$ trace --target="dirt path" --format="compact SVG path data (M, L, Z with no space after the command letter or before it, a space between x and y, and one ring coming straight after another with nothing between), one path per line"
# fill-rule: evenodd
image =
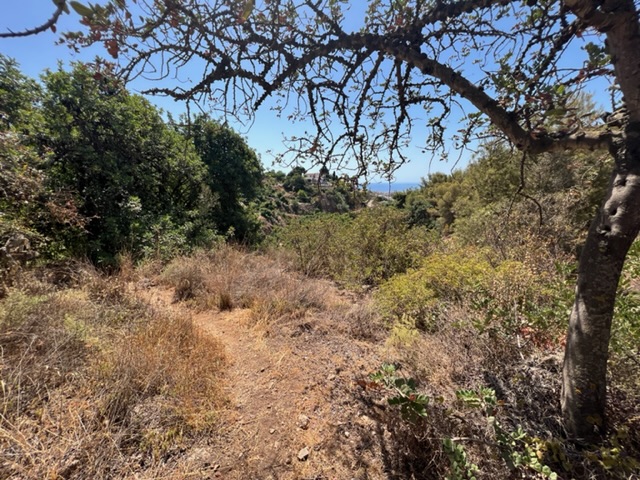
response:
M368 407L358 399L360 388L356 382L382 363L388 353L381 342L355 340L345 325L338 326L321 313L308 315L293 324L268 328L249 327L250 309L238 309L226 312L193 312L183 304L172 304L173 291L154 286L142 294L148 302L186 314L191 314L196 324L224 344L229 362L225 386L230 403L229 408L223 412L220 432L208 443L185 453L189 461L200 463L201 478L247 479L375 479L398 478L392 472L385 445L387 441L384 426L373 419L376 406Z

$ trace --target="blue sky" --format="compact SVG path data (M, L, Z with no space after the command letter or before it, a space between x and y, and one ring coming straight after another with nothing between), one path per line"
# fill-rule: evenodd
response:
M59 36L49 30L36 36L8 39L0 39L0 52L17 60L25 74L35 78L46 69L57 69L58 62L62 61L65 68L71 61L90 61L97 55L109 58L108 54L100 47L96 46L76 54L64 45L54 45ZM228 119L232 126L247 138L249 145L256 150L267 168L282 169L286 171L287 167L273 164L273 154L284 151L282 140L285 132L289 136L294 129L302 133L305 129L305 125L293 125L285 119L278 118L274 111L270 111L268 102L257 111L254 122L250 125L243 125ZM22 0L6 2L3 6L3 16L0 22L0 30L5 31L9 29L16 31L41 24L50 17L54 7L51 0ZM431 161L431 156L426 157L420 150L421 139L417 139L415 147L410 149L410 155L413 160L398 171L395 178L399 182L417 182L430 172L443 171L447 172L454 168L454 162L444 163L438 160ZM171 112L175 116L186 111L184 104L167 98L153 96L148 99L163 110ZM69 30L78 30L80 17L72 10L71 14L62 16L57 27L58 32ZM137 80L128 86L131 91L139 92L152 85L148 82ZM465 164L468 157L468 153L455 167L459 168ZM312 126L306 125L307 129L311 131ZM378 180L372 177L371 181Z
M47 68L56 69L59 60L66 66L72 61L90 61L97 55L108 57L107 53L99 46L82 50L79 55L62 45L54 45L59 36L48 30L36 36L12 39L0 39L0 52L15 59L19 62L24 73L35 78ZM256 150L267 168L282 169L286 171L287 167L273 165L273 156L269 151L277 154L285 150L282 141L283 135L300 134L306 130L312 130L311 126L300 123L293 125L284 118L278 118L267 101L256 114L254 121L251 125L243 125L231 119L227 119L234 128L246 137L250 146ZM467 164L472 155L468 150L461 153L452 150L449 162L443 162L438 159L432 159L431 154L422 153L421 148L424 138L417 133L414 147L409 148L408 155L412 160L398 171L395 176L397 182L417 182L429 173L438 171L449 172L455 168L461 168ZM51 0L12 0L3 4L3 16L0 22L0 30L19 30L41 24L49 18L55 7ZM148 97L152 103L176 116L186 111L184 104L162 97ZM79 16L73 11L68 15L63 15L58 25L58 32L78 29ZM129 84L130 91L138 92L155 85L140 79ZM353 9L352 15L361 16L362 4L358 3ZM370 181L378 181L374 177Z

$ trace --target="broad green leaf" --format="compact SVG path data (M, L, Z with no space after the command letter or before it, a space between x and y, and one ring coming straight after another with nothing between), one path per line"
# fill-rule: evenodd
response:
M93 9L90 8L76 1L71 1L70 4L72 8L73 8L75 12L84 17L91 17L93 14Z

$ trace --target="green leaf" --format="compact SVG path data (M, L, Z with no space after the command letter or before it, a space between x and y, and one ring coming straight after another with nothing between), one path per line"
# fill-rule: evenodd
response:
M253 10L255 5L254 0L246 0L243 10L240 16L241 21L246 21L251 14Z
M75 12L84 17L91 17L93 14L93 9L82 4L76 1L71 1L70 4L72 8L73 8Z
M548 110L547 113L548 115L556 117L560 117L565 115L566 113L566 109L562 108L553 108L555 109Z

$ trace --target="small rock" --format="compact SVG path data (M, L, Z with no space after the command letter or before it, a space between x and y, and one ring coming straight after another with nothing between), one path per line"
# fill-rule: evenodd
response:
M305 447L299 451L297 457L299 461L305 461L308 459L310 452L308 448L306 447Z
M276 430L272 428L272 429L269 430L269 433L273 435L274 434Z
M346 438L349 438L350 436L350 432L346 431L343 432L343 433Z
M299 414L298 419L297 426L302 429L305 430L308 428L310 420L309 417L303 414Z
M328 380L329 381L334 381L336 379L336 375L329 375Z

